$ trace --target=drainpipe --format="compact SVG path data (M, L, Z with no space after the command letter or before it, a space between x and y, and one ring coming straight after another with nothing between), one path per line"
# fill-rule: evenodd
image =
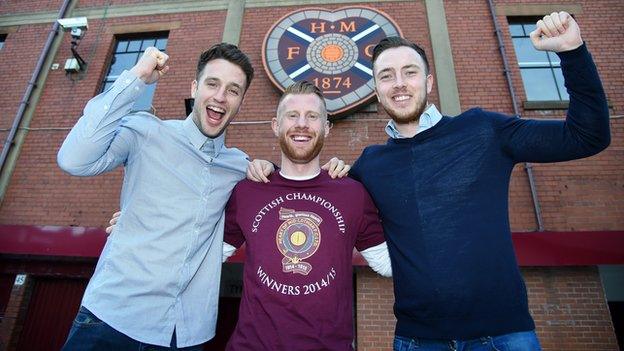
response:
M38 86L37 82L42 85L46 78L40 79L40 75L49 55L59 28L59 23L55 20L36 64L35 68L26 88L15 116L9 133L4 143L0 159L0 203L4 197L10 178L14 168L14 163L17 158L16 152L18 154L23 138L17 142L16 135L30 104L34 89ZM73 0L64 0L57 17L59 19L64 18L70 5ZM12 150L12 156L8 155ZM12 146L17 147L12 149Z
M488 0L489 7L499 45L499 49L503 62L505 75L509 91L511 96L514 113L515 116L520 117L517 98L514 91L511 74L505 51L505 47L501 31L497 19L494 5L492 0ZM540 203L538 197L531 163L524 163L527 174L534 207L534 209L538 227L538 231L544 231L543 222L542 220Z

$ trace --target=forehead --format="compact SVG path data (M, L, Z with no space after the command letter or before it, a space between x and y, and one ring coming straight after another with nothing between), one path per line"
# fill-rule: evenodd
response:
M245 74L239 66L223 59L215 59L206 63L199 80L202 81L209 78L215 78L227 83L235 83L245 88L246 78Z
M280 108L284 111L300 110L307 111L312 111L322 113L322 102L320 98L315 94L309 93L311 94L290 94L285 97L280 104Z
M423 69L425 68L424 60L422 58L414 49L406 46L401 46L399 47L391 48L384 51L378 56L374 64L374 71L377 72L387 68L398 70L406 66L415 65Z

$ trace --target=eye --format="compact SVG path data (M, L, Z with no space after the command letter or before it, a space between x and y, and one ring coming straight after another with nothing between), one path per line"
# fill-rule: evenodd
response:
M239 96L240 95L240 91L238 89L232 88L228 90L228 94L229 93L235 96Z
M217 83L213 81L208 81L207 83L206 81L206 86L213 88L211 87L216 87L217 85Z
M413 70L409 70L411 71L408 71L405 73L409 76L414 76L418 74L418 72Z
M391 77L391 75L389 74L384 74L380 76L379 79L383 81L386 81L390 79Z
M313 121L318 119L319 117L319 116L315 114L311 114L306 117L310 120L314 120Z

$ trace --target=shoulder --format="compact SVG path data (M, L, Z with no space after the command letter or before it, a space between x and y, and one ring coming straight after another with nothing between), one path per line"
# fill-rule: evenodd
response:
M499 112L485 110L479 107L475 107L470 109L451 119L454 123L468 123L472 128L485 127L483 128L492 127L498 127L514 120L518 117L509 116Z
M143 111L135 111L123 117L121 124L122 127L141 133L147 133L162 126L166 122L161 120L157 117L147 112ZM173 122L172 120L167 122Z

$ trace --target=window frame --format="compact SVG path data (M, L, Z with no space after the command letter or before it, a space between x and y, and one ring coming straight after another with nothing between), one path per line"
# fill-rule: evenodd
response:
M560 61L556 62L552 62L552 56L557 54L550 52L545 52L547 61L537 63L520 61L520 54L516 48L514 39L525 38L530 40L529 33L526 27L527 25L532 26L542 17L538 16L507 16L507 20L509 28L509 37L512 43L514 49L514 53L516 57L516 63L518 68L525 93L525 108L533 109L538 108L542 105L555 109L566 107L569 102L569 95L565 89L564 84ZM531 99L522 73L534 69L546 69L550 72L548 83L554 84L556 91L554 92L558 99L547 99L543 100L535 99ZM522 35L515 34L511 26L519 26L522 30ZM559 73L561 78L556 75Z
M100 82L98 90L98 94L103 92L112 85L119 76L111 74L113 70L116 60L118 54L135 54L136 56L133 63L128 67L123 67L123 69L129 69L136 64L142 55L145 49L145 41L153 41L155 46L159 40L165 39L166 41L161 51L166 52L166 48L169 40L169 31L158 31L154 32L127 33L115 35L112 45L110 56L104 71L105 72ZM152 109L153 90L155 90L155 82L151 92L150 107L143 107L136 109L133 106L133 110L146 111L151 111ZM141 41L139 44L138 49L130 48L131 43L139 40ZM120 45L123 45L123 43L127 43L124 49L120 50Z

